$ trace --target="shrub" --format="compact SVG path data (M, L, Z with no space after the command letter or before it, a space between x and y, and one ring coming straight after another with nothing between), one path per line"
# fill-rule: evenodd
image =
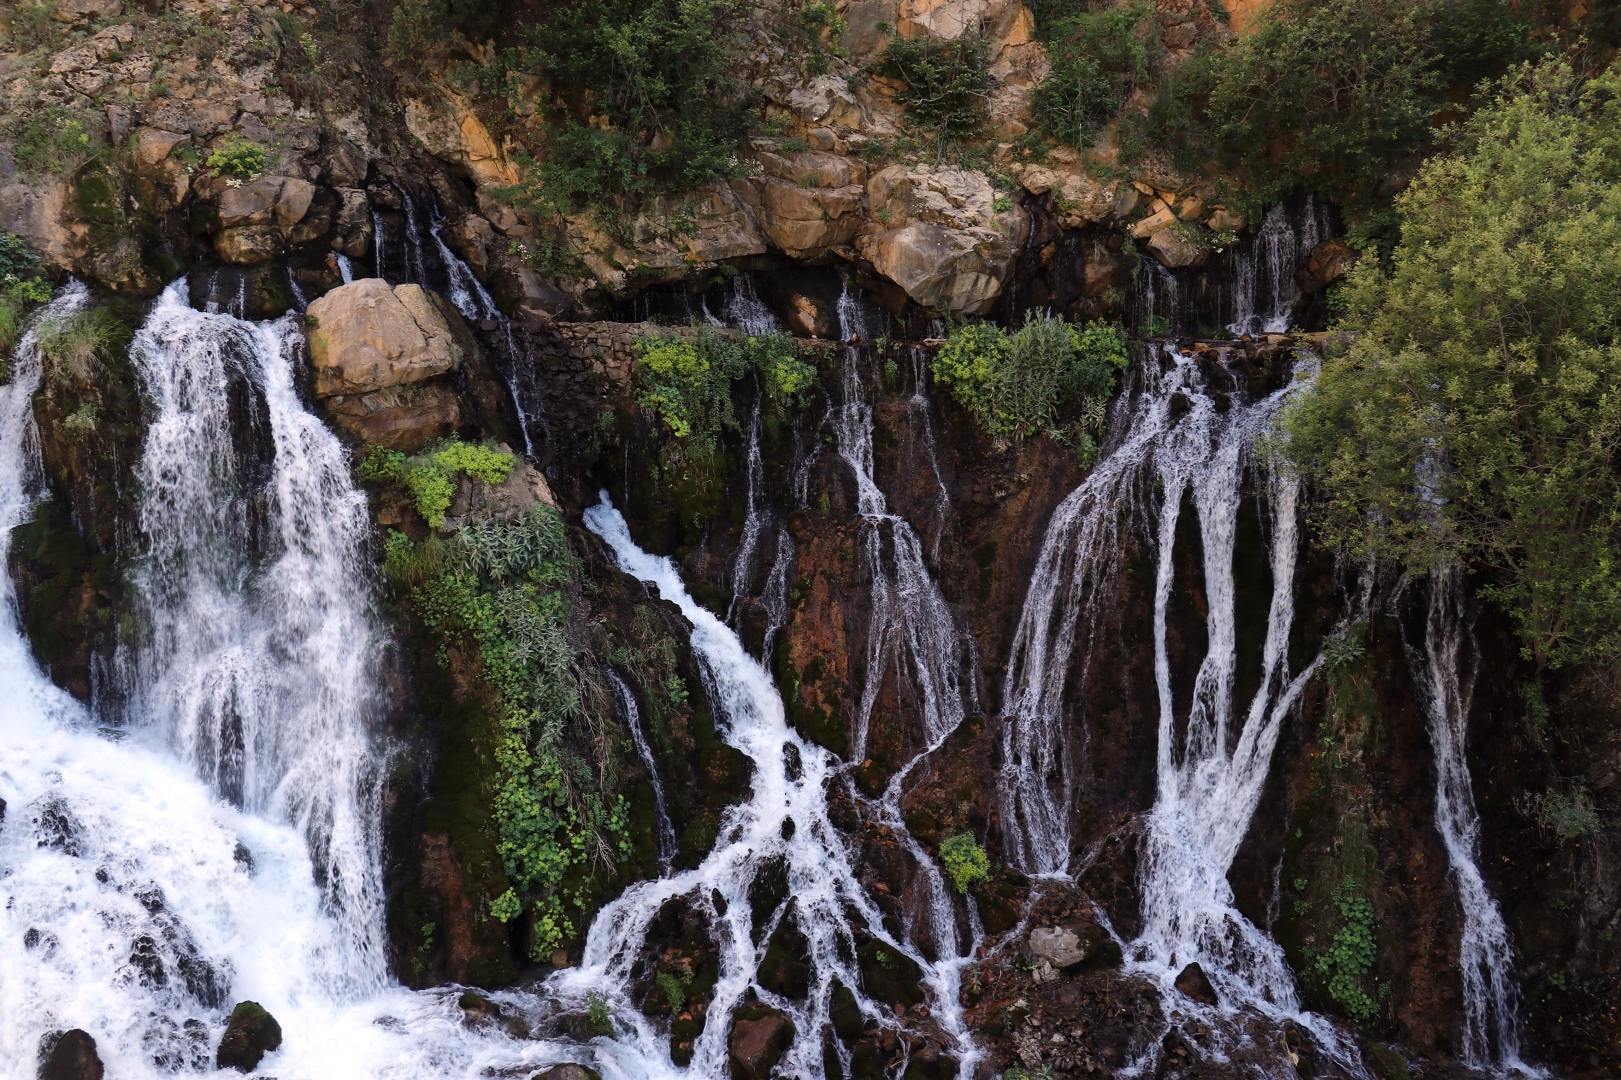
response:
M878 73L904 84L896 99L919 125L931 131L941 140L970 138L982 125L985 98L992 85L987 44L976 32L966 31L950 42L923 37L893 39L873 67Z
M52 18L58 5L52 0L41 2L22 1L0 8L0 30L5 34L0 39L11 46L16 51L25 52L44 45L48 45L57 39Z
M95 148L91 135L95 123L87 114L59 106L26 110L5 126L5 133L9 138L14 159L19 169L26 173L45 174L60 174L68 171L92 154Z
M268 151L239 133L231 132L220 141L206 161L206 165L218 175L241 181L250 181L262 176L268 166Z
M748 363L760 372L764 392L780 416L789 409L803 406L817 382L817 367L800 358L798 347L791 335L784 332L774 332L749 338L744 343L745 356Z
M76 312L67 318L39 327L37 343L47 377L59 385L86 388L94 385L105 361L112 359L126 347L132 338L132 332L106 308L94 307Z
M1051 68L1032 97L1032 112L1055 139L1077 147L1091 146L1102 129L1112 119L1136 86L1148 78L1153 50L1159 43L1152 5L1139 3L1095 12L1064 13L1042 29L1042 38L1049 50Z
M361 467L363 478L401 484L411 495L417 512L433 528L441 527L454 494L454 478L459 472L483 483L497 484L505 481L515 463L514 455L488 447L464 443L452 437L416 458L381 447L374 447Z
M542 8L538 21L520 28L520 47L506 60L514 70L546 75L562 96L561 103L548 108L544 152L523 162L530 175L507 194L549 214L592 207L601 221L618 232L649 198L744 174L735 148L751 124L754 93L739 77L749 45L745 34L748 0L565 0Z
M1280 449L1323 493L1313 509L1323 538L1358 558L1381 557L1420 573L1448 563L1476 567L1485 574L1482 595L1500 605L1516 624L1525 654L1538 668L1621 656L1621 477L1612 466L1621 453L1621 316L1613 299L1621 290L1621 72L1613 68L1584 84L1567 64L1553 62L1518 69L1459 133L1452 153L1429 161L1397 203L1402 233L1386 272L1375 259L1361 261L1345 282L1346 328L1360 333L1344 353L1327 357L1310 392L1283 413Z
M1355 894L1348 884L1343 883L1335 891L1333 899L1343 921L1329 949L1316 959L1316 972L1327 979L1330 997L1353 1019L1364 1022L1372 1019L1377 1010L1374 999L1361 988L1360 979L1372 970L1377 954L1374 911L1371 901Z
M743 348L703 329L695 343L679 338L638 339L634 347L639 363L641 385L636 398L643 407L654 409L671 433L684 444L686 455L704 459L714 454L721 427L737 427L731 400L731 381L744 376L748 367Z
M959 832L948 836L941 842L940 857L948 875L959 892L965 892L973 885L989 878L990 867L987 852L975 839L971 833Z
M1054 318L1032 315L1012 336L989 324L969 324L955 330L931 363L935 378L951 387L953 397L973 414L977 422L996 440L1020 440L1048 426L1060 404L1068 401L1103 402L1112 394L1116 372L1125 367L1128 358L1123 337L1117 329L1096 323L1077 328Z

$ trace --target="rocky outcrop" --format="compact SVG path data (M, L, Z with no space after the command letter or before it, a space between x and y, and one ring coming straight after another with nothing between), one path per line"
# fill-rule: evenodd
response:
M768 1080L777 1063L794 1038L794 1025L786 1016L775 1010L758 1010L762 1014L755 1017L735 1020L730 1038L731 1074L734 1080Z
M102 1080L105 1068L99 1057L94 1038L82 1029L72 1029L67 1031L48 1034L41 1041L38 1080Z
M277 1050L282 1042L282 1033L279 1023L258 1003L251 1001L241 1001L234 1007L216 1053L216 1069L234 1068L243 1073L253 1072L258 1067L265 1054Z

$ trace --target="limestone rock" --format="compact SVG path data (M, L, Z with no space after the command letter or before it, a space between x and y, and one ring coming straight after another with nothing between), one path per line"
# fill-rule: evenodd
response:
M256 265L269 262L282 254L285 246L281 233L269 225L247 225L223 230L215 239L215 252L223 262L241 265Z
M1200 1003L1212 1006L1218 1004L1217 994L1199 964L1195 962L1189 964L1177 975L1174 985L1180 993Z
M1207 227L1215 231L1221 231L1228 230L1236 232L1242 230L1246 223L1243 215L1234 213L1223 207L1217 207L1206 222Z
M458 366L462 355L444 315L419 286L408 284L391 288L381 279L367 278L334 289L312 303L308 309L310 357L316 369L316 394L323 397L364 393L432 378Z
M56 266L68 266L81 247L80 238L63 223L67 220L68 188L61 178L46 178L34 186L17 183L0 186L0 229L17 234L34 250L40 253Z
M460 410L457 395L441 383L432 382L394 386L363 394L333 396L325 402L336 426L354 435L365 446L379 446L408 453L415 453L433 440L448 437L460 427Z
M769 176L761 184L762 198L761 225L768 239L792 257L799 258L818 251L848 243L863 223L859 213L865 198L865 189L857 184L835 188L807 187Z
M265 1053L275 1051L282 1044L282 1033L278 1022L258 1002L242 1001L237 1004L233 1010L216 1052L216 1069L234 1068L243 1073L252 1072L257 1068Z
M772 1011L756 1019L739 1019L734 1024L730 1041L732 1076L738 1080L768 1080L777 1063L794 1038L795 1031L793 1023L780 1013Z
M167 159L169 155L176 146L190 141L190 135L156 128L142 127L135 132L136 147L135 157L138 164L147 168L155 168Z
M1028 941L1029 951L1032 957L1049 962L1053 967L1061 969L1077 965L1086 961L1091 952L1084 946L1079 936L1071 929L1059 927L1044 927L1031 930Z
M852 185L865 185L868 177L866 165L859 160L818 151L810 151L786 155L761 151L758 158L766 174L803 186L817 188L840 188Z
M1158 210L1134 224L1131 230L1131 234L1134 239L1145 240L1166 229L1177 220L1175 214L1168 206Z
M1150 238L1147 246L1152 254L1164 265L1171 268L1202 265L1208 260L1209 250L1204 245L1188 239L1177 230L1167 228L1155 232Z
M900 286L912 300L929 309L982 315L994 303L1011 274L1013 257L1029 226L1028 216L1018 206L1000 213L995 210L995 192L982 173L961 171L920 172L894 165L876 174L868 181L869 227L888 230L860 236L856 247L878 272Z
M39 1080L102 1080L104 1068L98 1054L94 1038L80 1028L49 1034L42 1039L38 1076Z
M1062 224L1070 229L1098 223L1119 215L1120 186L1116 183L1103 184L1082 173L1065 169L1054 169L1042 166L1027 166L1017 174L1020 187L1034 194L1051 193ZM1134 199L1127 212L1136 204Z
M92 19L108 19L118 17L122 12L122 0L60 0L55 6L54 18L63 22L74 22Z

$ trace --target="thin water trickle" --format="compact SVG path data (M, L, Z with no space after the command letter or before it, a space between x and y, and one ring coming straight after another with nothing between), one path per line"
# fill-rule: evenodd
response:
M665 791L647 733L643 729L641 715L634 693L621 676L611 668L605 668L604 673L612 686L621 715L631 736L639 757L648 771L655 796L656 840L660 864L667 870L676 850L676 837L668 812Z
M335 254L336 264L340 273L341 283L348 284L353 281L353 269L351 261L345 254L339 252Z
M1513 980L1513 948L1505 922L1479 868L1480 829L1466 753L1468 726L1480 656L1468 621L1462 571L1450 564L1430 575L1423 645L1407 644L1408 665L1424 700L1428 732L1436 764L1435 820L1445 845L1463 920L1459 959L1464 1000L1463 1051L1465 1060L1479 1068L1543 1075L1521 1060L1517 989Z

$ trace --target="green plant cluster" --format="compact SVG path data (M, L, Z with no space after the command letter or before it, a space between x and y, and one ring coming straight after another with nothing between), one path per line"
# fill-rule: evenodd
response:
M822 75L827 73L834 58L846 56L846 51L839 41L849 27L835 5L824 0L815 0L794 10L778 29L779 37L786 39L790 45L799 47L805 54L807 71L813 75Z
M681 446L680 456L704 460L715 454L721 429L738 427L732 401L732 383L754 370L760 374L763 390L778 415L804 404L816 382L817 368L801 358L792 336L779 332L734 339L701 327L695 341L676 336L638 339L634 345L639 365L638 404L654 410Z
M1314 512L1323 539L1359 557L1377 556L1421 573L1451 563L1479 570L1485 596L1509 614L1537 671L1574 662L1602 662L1621 654L1621 411L1621 310L1614 301L1621 292L1621 71L1612 69L1584 83L1565 62L1518 68L1456 135L1451 153L1430 160L1396 203L1402 231L1388 268L1366 259L1348 275L1343 328L1359 332L1345 352L1327 357L1313 386L1283 413L1280 448L1322 493Z
M5 124L3 131L10 145L14 160L19 170L29 174L64 174L93 154L97 148L91 136L95 122L87 112L56 105L22 111Z
M1469 90L1528 53L1529 28L1505 0L1280 0L1263 8L1246 31L1163 73L1145 116L1128 117L1122 140L1127 157L1149 145L1168 153L1181 168L1198 168L1215 157L1244 183L1247 202L1256 207L1303 185L1363 207L1383 199L1387 176L1433 146L1438 120L1461 108Z
M692 973L684 972L679 975L669 971L660 971L655 978L655 984L662 993L672 1014L679 1014L686 1001L688 985L692 982Z
M491 902L491 914L505 922L530 909L535 910L534 956L544 958L574 931L561 888L570 873L590 862L622 861L629 855L627 803L614 789L617 777L610 736L600 717L602 696L591 664L577 655L567 632L569 608L566 590L576 573L562 521L556 511L542 504L513 520L490 519L465 526L440 543L430 573L412 590L425 624L446 638L466 637L476 646L484 680L495 697L503 734L495 753L499 782L491 804L499 836L497 847L512 889ZM411 542L395 533L388 540L395 564L422 564L400 550Z
M221 139L204 163L218 175L241 181L252 181L265 173L269 160L268 150L237 132L231 132Z
M534 152L518 154L527 176L506 195L547 215L590 209L602 224L617 232L625 231L636 214L653 199L695 189L710 180L736 178L746 171L735 150L756 120L754 90L739 78L748 45L745 30L751 0L566 0L540 8L534 19L515 28L516 47L503 53L495 65L511 77L521 73L545 77L554 93L546 108L545 133ZM425 0L413 0L401 8L421 6Z
M954 886L961 892L965 892L973 885L988 879L990 874L990 866L987 852L969 832L957 832L947 836L940 844L940 858Z
M1539 794L1525 794L1513 802L1517 810L1534 821L1544 833L1551 833L1561 843L1575 840L1599 832L1603 826L1590 794L1584 785L1577 782L1568 794L1552 786Z
M47 302L51 296L51 288L48 282L34 272L38 264L38 258L19 237L12 233L0 231L0 352L9 352L15 345L20 335L22 314L32 305Z
M133 336L129 328L105 307L89 307L76 312L66 318L40 326L37 332L37 343L46 378L56 386L88 390L96 384L106 362L118 355L127 347Z
M1153 5L1142 2L1090 12L1072 4L1044 4L1037 32L1048 50L1051 68L1032 96L1032 112L1056 140L1079 148L1092 146L1104 126L1112 120L1133 90L1149 78L1151 60L1160 46Z
M1032 313L1021 328L1011 334L989 323L970 323L954 329L930 365L936 379L950 386L954 398L972 413L981 427L996 440L1021 440L1049 426L1060 404L1071 401L1103 403L1113 392L1116 375L1129 361L1124 335L1114 327L1095 322L1082 327Z
M505 481L515 464L514 455L491 447L465 443L452 436L414 457L382 447L374 447L361 467L362 478L401 484L411 494L417 512L433 528L441 527L454 496L456 475L463 474L491 486Z
M1333 901L1344 922L1329 949L1318 957L1315 964L1317 973L1327 979L1330 997L1353 1019L1364 1022L1373 1018L1377 1011L1376 1001L1360 987L1360 979L1372 970L1377 956L1374 909L1371 901L1343 883L1335 890Z
M903 87L895 96L911 118L942 142L969 138L978 132L983 123L985 101L993 82L989 70L990 60L988 43L975 31L966 31L953 40L942 41L926 37L892 39L873 66L875 73L898 81Z

